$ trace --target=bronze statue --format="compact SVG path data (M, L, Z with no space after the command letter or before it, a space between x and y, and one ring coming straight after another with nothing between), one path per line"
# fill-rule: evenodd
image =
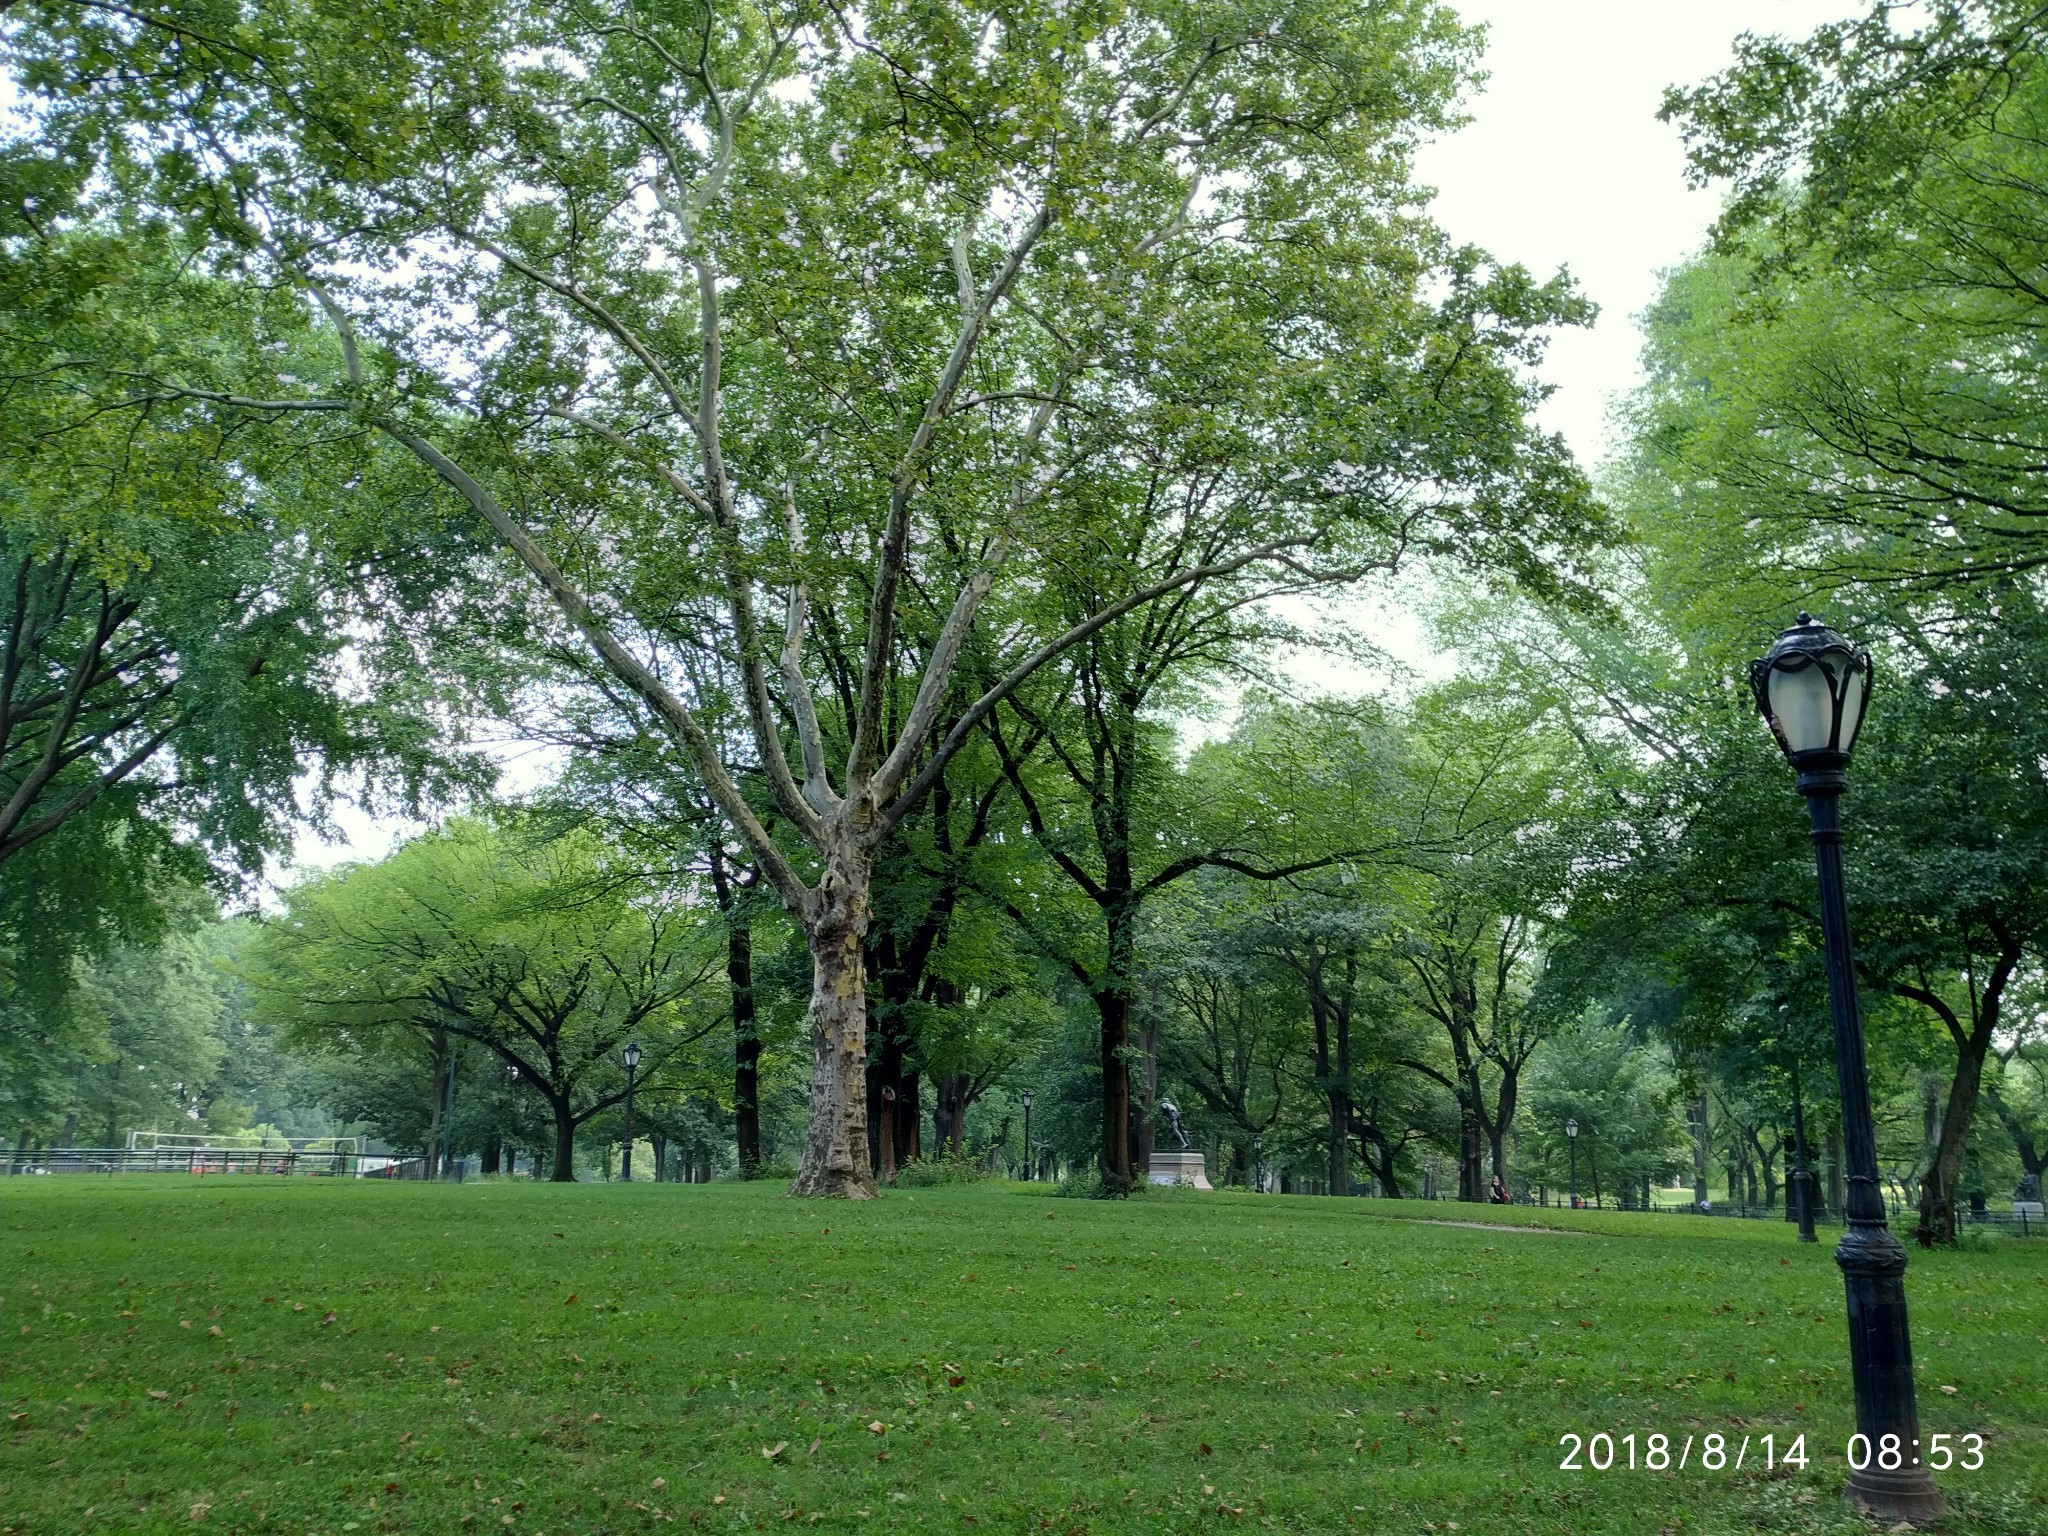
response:
M1180 1149L1185 1150L1191 1148L1191 1143L1181 1123L1180 1114L1176 1105L1170 1100L1160 1099L1157 1106L1160 1113L1165 1117L1169 1129L1177 1141Z

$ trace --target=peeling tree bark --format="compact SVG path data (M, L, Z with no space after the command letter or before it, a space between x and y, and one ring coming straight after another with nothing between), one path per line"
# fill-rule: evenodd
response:
M792 1195L873 1199L877 1188L868 1148L866 1086L866 982L864 944L868 925L869 860L864 849L841 847L829 861L805 925L814 968L809 1018L813 1052L808 1124L801 1162Z

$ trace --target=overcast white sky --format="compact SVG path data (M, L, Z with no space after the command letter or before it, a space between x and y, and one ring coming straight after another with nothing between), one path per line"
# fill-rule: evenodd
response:
M1607 450L1606 405L1636 377L1636 316L1654 296L1659 273L1697 250L1718 207L1717 192L1688 190L1678 135L1655 118L1666 85L1698 81L1729 63L1734 38L1746 31L1804 36L1821 23L1859 12L1859 0L1726 0L1700 5L1654 0L1451 0L1465 20L1488 27L1487 82L1466 129L1424 152L1421 178L1438 188L1437 216L1451 233L1544 275L1567 266L1602 312L1594 328L1559 336L1545 372L1558 389L1544 417L1591 464Z
M1566 266L1602 311L1593 328L1559 335L1544 373L1557 388L1542 417L1591 466L1606 454L1608 405L1636 379L1636 316L1654 296L1659 273L1697 250L1718 207L1718 194L1687 189L1677 134L1655 119L1664 87L1710 75L1729 61L1733 39L1744 31L1798 35L1859 9L1858 0L1724 0L1706 5L1650 0L1452 0L1463 17L1488 28L1487 84L1471 105L1472 123L1421 156L1421 178L1438 189L1437 216L1451 234L1544 276ZM412 828L346 813L344 843L302 839L298 861L305 867L379 856ZM1418 625L1397 601L1370 625L1393 652L1420 662L1428 649ZM1305 660L1296 672L1312 687L1356 686L1362 674ZM532 757L510 766L508 789L532 778Z

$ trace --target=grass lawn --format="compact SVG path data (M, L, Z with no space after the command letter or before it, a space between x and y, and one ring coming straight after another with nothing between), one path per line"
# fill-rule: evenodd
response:
M900 1192L866 1205L797 1203L761 1186L416 1184L159 1176L4 1180L0 1193L6 1428L0 1530L54 1536L103 1531L620 1533L687 1528L1144 1533L1224 1530L1653 1533L1865 1531L1839 1500L1851 1417L1840 1281L1827 1244L1801 1248L1785 1223L1170 1191L1122 1204L1054 1199L1020 1186ZM2048 1530L2048 1244L1999 1239L1978 1251L1915 1256L1909 1277L1924 1433L1982 1434L1983 1469L1941 1476L1954 1531L2036 1536ZM1560 1435L1637 1434L1637 1469L1560 1471ZM1645 1469L1649 1434L1694 1439L1686 1471ZM1803 1433L1808 1466L1762 1470L1764 1434L1779 1452ZM1726 1436L1729 1468L1701 1467L1707 1434ZM1571 1231L1448 1225L1463 1216Z

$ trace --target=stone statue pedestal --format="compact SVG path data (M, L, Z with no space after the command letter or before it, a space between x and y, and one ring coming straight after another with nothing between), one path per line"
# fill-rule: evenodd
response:
M1206 1178L1204 1157L1202 1153L1190 1150L1156 1150L1149 1155L1148 1180L1151 1184L1170 1185L1185 1182L1200 1190L1212 1191L1213 1187Z

